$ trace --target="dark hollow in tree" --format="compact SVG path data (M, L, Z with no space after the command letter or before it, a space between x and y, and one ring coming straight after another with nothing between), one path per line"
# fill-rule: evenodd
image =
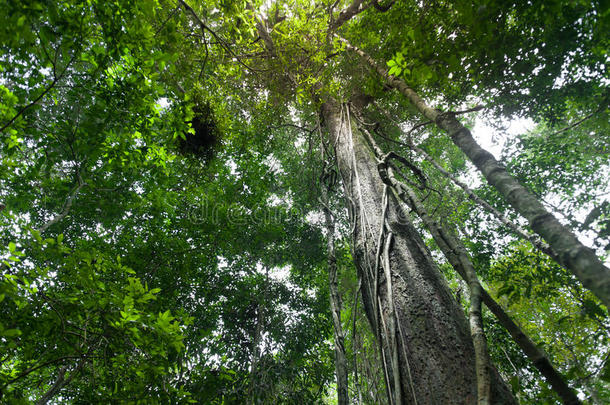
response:
M182 154L202 159L207 162L213 158L216 151L222 146L222 134L212 108L209 102L204 102L193 107L193 111L194 115L192 120L188 122L194 131L194 133L183 131L184 137L178 138L178 149Z

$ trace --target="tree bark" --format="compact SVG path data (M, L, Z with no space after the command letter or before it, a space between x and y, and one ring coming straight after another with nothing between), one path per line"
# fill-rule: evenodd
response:
M384 185L379 175L375 157L350 116L348 107L329 100L322 107L323 118L336 152L338 166L345 189L353 235L354 260L362 283L362 294L366 315L382 343L382 357L391 404L475 404L477 400L474 348L465 317L416 230L407 218L401 216L397 200L390 194L384 195ZM515 400L495 373L492 377L491 398L493 404L515 404Z
M479 170L491 185L495 187L514 209L528 220L530 227L547 242L557 255L558 263L570 271L581 281L583 285L594 293L606 307L610 309L610 271L597 256L593 250L583 245L569 228L560 223L542 204L534 195L509 174L506 170L490 153L479 146L468 129L461 124L451 112L444 113L428 106L423 99L400 78L389 75L388 71L377 63L367 54L344 40L348 48L357 53L372 67L373 67L389 86L396 89L407 98L420 113L448 133L454 144L460 148Z
M477 378L477 401L478 405L490 405L491 377L491 363L487 348L487 341L484 332L481 309L481 287L478 281L474 268L469 261L464 261L466 265L462 267L463 273L461 273L469 288L470 296L469 317L470 325L470 331L474 346L475 356L475 362ZM396 180L392 173L392 168L388 166L387 158L380 161L378 165L382 179L387 184L398 199L404 199L404 194L407 194L407 199L411 204L412 208L419 214L421 206L414 207L418 201L410 188ZM461 250L453 252L461 260L466 254L465 250Z
M561 399L564 405L580 405L581 403L576 394L566 382L562 375L556 370L548 358L531 340L479 283L474 267L466 249L458 238L435 221L429 216L426 209L413 191L407 186L403 184L396 184L394 179L388 177L387 181L394 183L398 197L402 200L419 216L448 261L460 276L471 286L478 286L480 297L482 301L496 317L500 323L510 333L514 340L545 378ZM483 360L479 357L488 357L486 352L477 356L479 362ZM473 336L476 348L477 338Z

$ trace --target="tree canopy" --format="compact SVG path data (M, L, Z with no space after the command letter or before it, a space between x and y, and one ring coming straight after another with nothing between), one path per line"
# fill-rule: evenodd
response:
M263 0L0 0L0 238L0 404L152 403L339 403L440 403L452 395L452 403L601 404L610 402L610 304L609 62L610 9L604 1L532 1ZM506 131L511 122L521 126L519 133Z

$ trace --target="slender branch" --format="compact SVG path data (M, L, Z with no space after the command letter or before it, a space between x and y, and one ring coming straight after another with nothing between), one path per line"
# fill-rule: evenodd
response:
M155 32L154 36L156 37L174 15L178 12L180 8L181 7L177 6L170 12L168 16L157 29Z
M43 92L32 101L24 107L12 118L0 128L0 132L2 132L15 122L23 113L36 104L61 80L71 64L75 60L76 55L74 55L66 65L60 74L58 75L55 74L55 63L54 66L54 77L51 83L47 86Z
M244 63L238 55L232 50L230 45L225 42L216 32L206 25L203 21L197 14L193 8L184 0L178 0L179 3L189 12L199 25L203 32L207 31L221 44L224 49L236 59L238 63L245 67L247 69L251 71L263 72L264 70L256 69Z
M556 261L559 260L556 253L545 243L541 241L538 237L529 233L518 225L513 222L486 201L474 193L474 191L458 179L452 174L447 171L426 152L422 149L412 144L411 143L410 148L422 156L435 167L438 171L463 190L467 195L471 199L481 206L485 210L494 216L499 221L510 229L516 235L532 243L535 248L551 257Z
M443 112L440 114L450 114L455 116L456 115L466 114L467 113L480 111L484 109L484 106L480 105L477 105L477 106L463 110L451 111Z
M88 185L82 181L81 177L77 169L77 178L78 184L75 188L66 199L63 206L62 211L55 216L50 220L45 223L38 228L35 228L35 230L41 233L47 230L51 226L57 223L67 216L72 206L74 200L81 188ZM0 271L6 271L9 267L6 263L2 262L0 265ZM17 282L22 283L22 280L18 280ZM5 207L2 207L1 211Z
M65 378L65 373L67 370L67 366L62 367L59 372L55 382L36 403L36 405L44 405L60 392L64 387L68 385L81 370L85 363L85 358L81 357L76 367L72 370L67 378Z
M577 126L591 118L596 114L607 108L608 104L608 97L607 95L605 99L597 109L589 114L583 118L563 128L552 133L549 137L552 137L559 134L567 131Z
M36 366L31 367L25 370L18 375L14 378L8 381L5 387L9 384L11 384L25 377L35 371L46 366L66 360L71 359L80 358L80 356L64 356L44 362Z
M292 127L300 130L309 134L311 134L315 131L316 131L318 127L317 126L310 129L294 124L290 123L282 123L284 124L276 125L271 125L267 126L267 128L272 129L279 129L285 127Z
M60 221L67 216L70 210L74 200L77 195L82 188L88 184L83 182L79 174L77 174L77 178L78 184L73 191L69 195L64 203L63 208L61 212L38 228L36 230L41 233L47 230L51 226L55 224Z

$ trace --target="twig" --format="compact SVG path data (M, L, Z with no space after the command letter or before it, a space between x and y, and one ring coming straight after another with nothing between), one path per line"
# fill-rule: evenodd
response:
M592 117L601 110L601 108L595 111L594 111L583 118L561 129L557 131L548 136L551 137L567 131L579 125Z

